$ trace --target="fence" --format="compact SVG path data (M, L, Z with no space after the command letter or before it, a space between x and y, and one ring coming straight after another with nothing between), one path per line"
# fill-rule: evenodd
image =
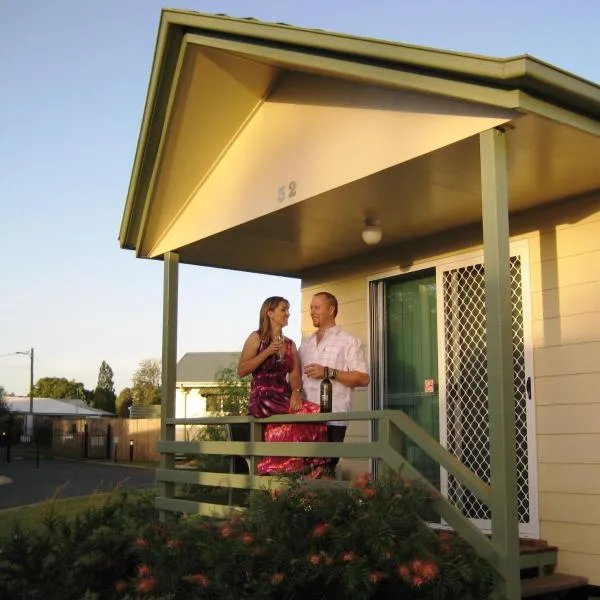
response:
M93 418L95 419L56 419L53 426L52 449L54 455L76 458L111 458L123 463L132 460L146 462L157 462L160 456L156 450L156 444L160 437L160 419Z

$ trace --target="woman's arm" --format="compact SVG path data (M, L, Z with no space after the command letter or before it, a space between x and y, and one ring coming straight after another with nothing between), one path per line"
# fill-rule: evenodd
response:
M300 409L302 405L301 397L302 379L300 363L295 343L291 341L292 354L293 360L293 366L290 375L290 385L292 391L290 401L290 411L296 411Z
M281 342L273 342L264 350L257 354L260 344L260 338L257 332L252 332L247 339L244 345L238 364L237 373L240 378L251 373L271 355L279 352L281 346Z

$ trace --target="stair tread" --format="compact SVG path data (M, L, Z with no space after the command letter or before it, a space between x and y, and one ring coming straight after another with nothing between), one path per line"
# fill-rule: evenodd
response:
M551 546L548 545L544 546L520 546L520 554L531 554L549 552L554 552L559 549L555 546Z
M526 598L549 593L577 588L587 585L588 581L585 577L560 573L555 573L550 575L521 580L521 594L522 598Z

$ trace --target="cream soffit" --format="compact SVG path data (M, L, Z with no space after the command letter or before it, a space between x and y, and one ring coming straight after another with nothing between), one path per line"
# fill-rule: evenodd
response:
M528 56L500 59L437 50L274 24L183 11L165 10L162 14L143 121L119 237L122 247L142 249L140 245L153 204L156 200L155 189L169 135L170 113L176 101L186 44L191 41L246 57L271 68L274 78L278 68L317 72L340 78L443 96L536 113L539 109L545 117L600 135L600 87ZM209 80L203 82L208 94L211 86Z
M381 171L507 122L516 116L515 112L391 90L364 86L303 74L287 74L248 123L210 174L182 205L177 215L156 240L146 238L153 257L202 239ZM179 196L174 188L165 192L171 199ZM197 131L198 152L201 148L202 134Z

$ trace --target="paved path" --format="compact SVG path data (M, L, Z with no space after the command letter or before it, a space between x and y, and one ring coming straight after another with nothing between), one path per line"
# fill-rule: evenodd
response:
M146 487L154 484L154 469L85 461L50 459L40 460L40 466L36 469L34 460L20 460L16 457L7 465L4 459L0 460L0 499L0 509L40 502L55 495L62 498L85 495L98 491L108 491L119 485L134 487Z

